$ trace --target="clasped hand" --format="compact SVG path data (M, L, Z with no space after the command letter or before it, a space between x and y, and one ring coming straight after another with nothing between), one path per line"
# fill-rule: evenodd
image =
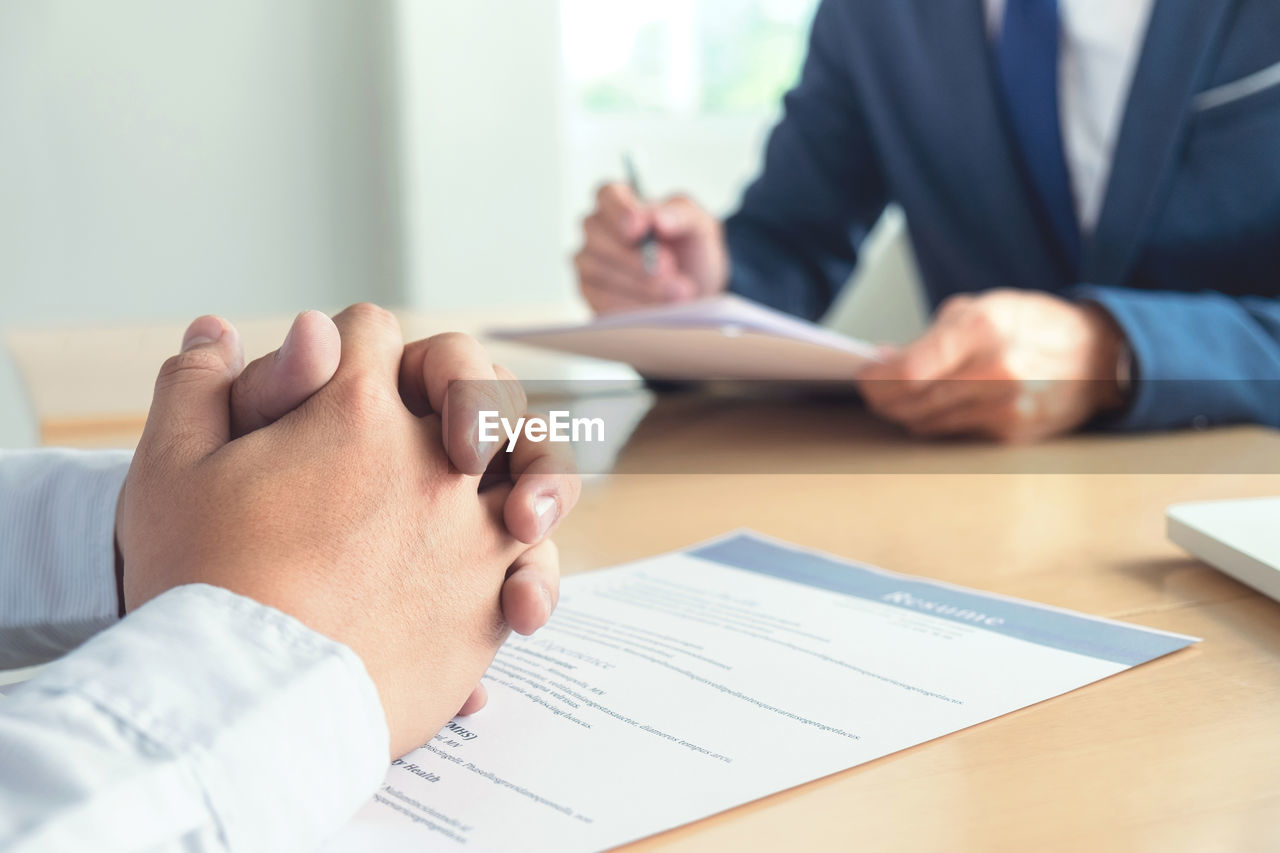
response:
M580 488L570 458L552 445L521 443L510 455L476 442L475 409L480 404L514 418L525 413L525 394L509 372L491 364L479 344L462 335L442 335L404 346L395 316L373 305L355 305L330 320L316 311L299 315L281 349L244 367L235 328L215 317L201 317L188 328L181 353L165 363L157 379L153 404L118 506L117 531L125 607L131 610L169 589L187 583L215 584L279 609L357 652L378 690L389 727L393 757L421 745L460 709L474 712L486 699L477 684L509 628L528 634L546 622L558 596L558 557L548 535L576 502ZM458 380L481 380L470 395L448 394Z

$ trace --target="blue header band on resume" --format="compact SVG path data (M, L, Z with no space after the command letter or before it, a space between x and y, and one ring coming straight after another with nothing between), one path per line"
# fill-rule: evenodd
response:
M987 597L942 585L879 572L803 550L794 549L749 535L740 534L686 552L691 556L719 564L914 611L1057 649L1130 666L1143 663L1191 644L1191 639L1177 635L1161 634L996 597Z

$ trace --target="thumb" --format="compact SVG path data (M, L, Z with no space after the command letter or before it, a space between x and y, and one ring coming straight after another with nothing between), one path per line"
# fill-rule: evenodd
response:
M870 380L887 379L917 382L931 382L949 377L973 356L977 342L963 323L957 322L955 315L942 316L918 339L906 347L888 355L883 362L871 365L859 374L860 378Z
M337 327L326 314L314 310L301 313L295 319L280 349L251 362L235 380L231 388L231 437L238 437L274 422L295 409L331 380L339 365L341 342Z
M216 316L206 315L195 320L184 333L181 352L165 361L156 380L152 404L137 453L166 465L190 465L206 457L230 441L229 391L232 382L241 369L244 360L238 333L230 323Z
M655 206L653 213L653 224L659 238L666 240L677 240L707 232L714 225L714 221L708 212L686 196L676 195L664 200Z

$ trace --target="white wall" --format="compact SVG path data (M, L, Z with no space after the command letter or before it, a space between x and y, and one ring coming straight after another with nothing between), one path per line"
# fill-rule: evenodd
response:
M365 298L396 301L401 291L395 144L388 62L391 33L388 1L320 2L313 0L220 0L216 3L163 0L5 0L0 12L0 326L141 317L183 317L211 309L230 314L293 311Z
M622 179L622 153L628 149L636 154L644 192L655 199L677 192L687 193L716 214L725 215L736 207L742 191L759 169L763 145L776 116L770 113L756 116L711 117L633 117L569 115L566 120L568 160L565 174L567 203L573 241L580 239L578 219L592 208L594 192L601 181Z
M411 306L430 309L460 306L528 304L571 299L562 233L562 172L565 153L562 145L559 0L400 0L396 6L401 89L408 296Z
M403 302L402 252L390 0L220 0L216 3L166 0L3 0L0 4L0 338L5 328L186 317L209 311L245 317L339 306L361 299ZM30 444L36 433L7 354L0 351L0 446Z

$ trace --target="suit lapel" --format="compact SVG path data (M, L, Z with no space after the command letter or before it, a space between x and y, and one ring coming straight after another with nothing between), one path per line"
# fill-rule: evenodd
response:
M1120 285L1127 279L1172 173L1186 131L1191 98L1205 83L1235 0L1156 0L1119 132L1103 206L1092 238L1085 243L1080 280L1086 283Z

